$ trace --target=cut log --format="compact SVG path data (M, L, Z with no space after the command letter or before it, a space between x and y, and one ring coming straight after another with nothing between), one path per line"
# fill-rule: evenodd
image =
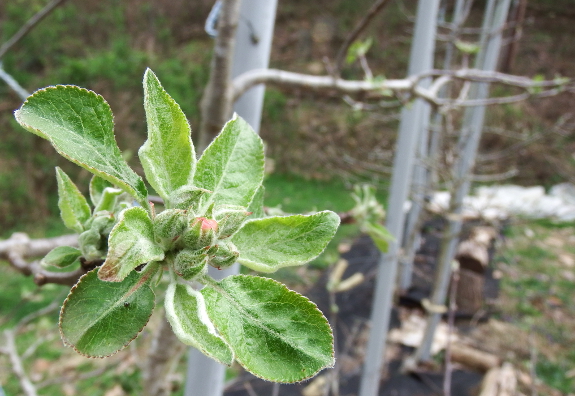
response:
M468 315L472 316L483 308L484 298L484 291L485 279L484 275L475 272L467 269L461 269L459 274L460 276L459 283L457 289L456 299L457 313L460 315Z
M460 264L460 268L469 270L483 274L489 262L489 254L488 250L493 240L497 235L495 228L487 226L480 226L473 229L468 239L460 243L456 256L456 258Z
M455 343L451 345L451 360L481 372L487 372L495 368L499 367L500 363L499 357L490 353L478 350L469 346L464 345L460 343Z

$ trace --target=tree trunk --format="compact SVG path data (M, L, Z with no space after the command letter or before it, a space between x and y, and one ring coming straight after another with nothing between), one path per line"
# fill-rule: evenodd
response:
M197 143L200 152L204 150L212 139L218 134L225 123L231 117L232 101L233 93L231 87L232 63L235 43L234 39L239 17L240 0L222 0L223 4L219 14L217 27L218 33L215 44L209 80L204 92L201 102L201 121Z

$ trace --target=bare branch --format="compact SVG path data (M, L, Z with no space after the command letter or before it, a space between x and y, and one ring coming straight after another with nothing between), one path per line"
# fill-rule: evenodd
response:
M529 78L496 72L484 71L476 69L444 70L434 70L402 79L392 79L380 81L346 80L330 76L317 76L285 71L276 69L255 69L236 77L233 81L233 97L234 101L250 88L258 84L272 84L277 86L296 87L310 91L323 92L335 91L352 96L363 96L372 99L389 97L390 91L399 98L403 95L407 95L407 100L419 97L438 107L449 106L472 106L511 103L523 100L532 97L543 97L556 95L564 91L574 89L572 80L563 80L559 79L542 81L535 81ZM439 92L442 87L456 80L473 82L496 83L522 89L526 92L515 95L478 100L457 98L439 98ZM418 85L421 80L430 77L435 79L428 90Z
M61 300L64 296L64 294L53 300L50 304L43 308L33 312L23 317L16 325L13 329L15 333L32 321L37 318L45 315L57 309L61 306Z
M87 268L81 267L76 270L69 272L55 272L49 271L43 268L38 261L27 262L25 257L32 257L43 256L56 247L61 246L77 246L77 235L67 235L53 238L37 239L30 239L25 233L14 233L8 240L0 241L0 257L5 259L17 270L23 274L28 276L32 275L36 284L40 286L49 283L61 284L70 286L74 285L81 276L87 272Z
M5 84L6 83L24 102L29 95L31 94L26 90L9 74L2 68L2 65L0 61L0 79L4 80Z
M312 91L325 91L334 90L349 95L370 94L376 97L387 96L381 94L380 90L387 89L402 91L408 91L413 87L413 83L410 79L400 80L386 80L381 82L345 80L340 78L335 78L331 76L316 76L274 69L255 69L240 75L233 80L233 101L237 100L242 94L252 87L261 83L302 88Z
M36 388L27 375L23 367L22 360L18 354L15 339L15 334L14 330L5 330L4 334L6 342L5 346L1 351L7 354L10 360L13 372L19 380L21 388L26 396L38 396Z
M52 12L55 8L64 3L65 0L53 0L49 3L41 10L32 17L20 28L18 32L3 44L0 48L0 59L17 43L30 32L33 27L35 26L43 19Z
M340 48L337 54L335 61L335 71L339 76L339 72L341 71L343 60L350 46L357 38L369 24L376 15L380 11L389 3L389 0L377 0L368 11L354 29L346 38L344 42Z
M26 233L14 233L8 240L0 240L0 258L6 258L9 252L17 252L23 257L34 257L43 256L56 247L61 246L78 246L78 236L75 234L71 234L52 238L30 239Z
M475 174L471 176L471 180L475 182L496 182L509 179L517 175L519 172L517 168L512 168L507 171L502 173L496 174L491 174L477 175Z
M20 359L25 360L33 356L36 352L39 346L47 342L52 341L58 337L58 332L54 332L46 337L38 337L22 354ZM41 387L36 383L36 389ZM56 308L61 307L59 303Z

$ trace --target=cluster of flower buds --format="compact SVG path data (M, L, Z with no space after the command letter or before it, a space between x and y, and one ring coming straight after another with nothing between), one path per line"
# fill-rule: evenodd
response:
M187 209L167 209L155 216L154 221L154 236L156 243L160 244L166 252L171 252L173 269L178 275L187 280L191 280L205 274L208 264L221 270L230 266L239 258L239 252L235 246L229 239L242 225L250 214L244 207L227 205L217 207L211 206L203 216L197 216L191 206Z
M121 190L113 187L106 187L100 195L98 200L95 204L92 216L83 224L84 230L80 235L78 243L83 256L85 260L90 261L105 257L108 247L108 237L117 221L117 217L114 213L118 213L127 208L131 207L132 198Z
M82 252L82 256L88 261L101 258L101 257L105 256L107 249L107 239L115 223L115 218L112 212L105 211L100 211L92 216L86 223L84 226L87 229L79 235L78 243Z

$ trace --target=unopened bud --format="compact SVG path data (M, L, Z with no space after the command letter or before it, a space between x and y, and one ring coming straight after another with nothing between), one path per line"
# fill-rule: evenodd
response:
M188 281L206 273L207 267L208 255L201 250L193 250L185 249L179 252L178 252L174 260L174 272Z
M236 262L240 254L237 250L236 246L230 242L221 241L218 245L214 255L209 257L209 264L214 267L218 269L224 269L229 267Z
M153 222L155 242L162 244L167 248L184 232L187 224L187 215L184 210L174 209L167 209L155 216Z
M95 231L101 235L108 236L112 229L115 224L115 219L111 212L106 211L102 211L95 214L90 228Z
M219 228L218 237L220 239L224 239L229 237L235 233L240 228L247 217L253 213L246 211L244 207L232 205L227 205L216 208L214 216L218 223Z
M193 219L190 226L183 236L183 246L188 249L196 250L213 245L216 239L216 234L218 229L218 225L216 221L212 219L208 219L204 217L200 217Z
M170 205L175 208L181 209L190 210L195 212L199 206L201 197L207 193L211 193L211 191L204 189L196 187L186 185L179 188L170 194L169 201Z
M78 243L83 256L87 261L94 259L99 258L104 254L101 250L102 240L100 233L93 229L89 229L80 234L78 238Z

